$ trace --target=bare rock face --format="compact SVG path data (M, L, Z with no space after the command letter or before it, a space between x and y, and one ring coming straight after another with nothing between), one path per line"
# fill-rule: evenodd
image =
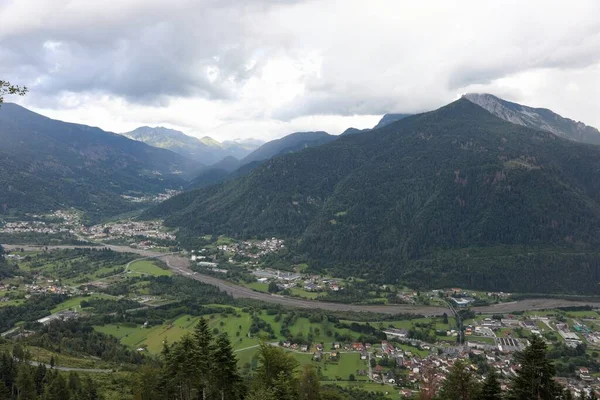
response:
M583 143L600 144L600 132L595 128L585 125L584 123L565 118L547 109L530 107L504 100L490 94L470 93L463 96L466 99L480 106L496 116L509 122L535 129L548 131L558 136Z

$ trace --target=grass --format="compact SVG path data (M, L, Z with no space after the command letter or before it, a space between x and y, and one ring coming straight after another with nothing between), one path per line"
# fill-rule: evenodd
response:
M175 319L160 325L147 328L141 326L129 327L131 326L113 324L93 327L98 331L117 337L121 343L130 347L135 348L146 346L148 351L152 353L159 353L162 349L164 339L171 343L179 340L187 333L192 333L199 317L183 315ZM249 314L240 313L240 317L233 315L208 317L209 328L213 331L215 328L220 333L224 332L228 334L234 349L242 349L257 345L260 341L260 337L249 337L247 333L250 327L251 322Z
M315 292L309 292L302 289L300 288L294 287L289 289L292 295L295 296L310 299L316 299L319 295L319 293Z
M268 293L268 285L267 283L257 282L253 282L245 285L247 287L254 290L261 292Z
M88 296L80 296L72 297L65 301L59 304L51 310L52 313L56 313L58 312L75 308L81 308L80 303L85 300L98 299L114 299L115 297L109 295L103 294L95 294Z
M153 261L145 260L141 260L130 264L129 271L131 271L131 275L137 274L141 275L162 276L168 276L172 275L172 271L163 269L156 265Z

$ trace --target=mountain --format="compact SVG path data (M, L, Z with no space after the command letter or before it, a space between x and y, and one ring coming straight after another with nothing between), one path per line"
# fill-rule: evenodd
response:
M188 185L189 188L199 188L222 182L230 178L232 173L240 167L240 160L239 160L232 156L228 156L222 160L203 170L195 177L190 182Z
M238 139L225 141L221 143L222 147L228 151L230 155L238 159L242 159L265 143L264 141L257 139L250 138L248 139Z
M464 98L482 107L498 117L507 121L535 129L548 131L565 138L583 143L600 144L600 133L597 129L584 124L561 116L548 109L542 108L534 108L511 102L504 100L490 94L471 93L464 95Z
M268 142L264 144L241 160L241 164L247 164L251 162L267 160L279 155L296 152L308 147L319 146L331 142L338 137L322 131L314 132L296 132L279 139Z
M250 172L263 162L274 157L300 151L306 148L327 143L338 138L325 132L319 131L317 132L299 132L288 135L282 138L265 143L240 161L232 157L223 160L202 171L192 180L188 186L190 188L201 188L236 178L245 175Z
M359 129L351 127L351 128L346 129L340 136L347 135L357 134L365 132L372 130L368 128L366 129Z
M149 210L144 217L164 217L168 225L181 228L181 237L196 237L201 234L225 234L239 238L276 236L286 239L290 253L285 260L291 263L307 262L312 270L326 271L343 276L356 276L374 281L424 287L467 287L475 289L523 292L600 293L600 167L600 147L562 139L549 132L536 130L506 122L466 99L461 99L435 111L408 117L372 132L345 136L329 143L266 161L246 176L217 185L181 194Z
M86 210L95 215L114 214L140 207L121 197L123 195L139 196L182 187L188 178L201 166L169 150L160 149L93 127L54 120L35 113L17 105L8 103L0 109L0 204L6 205L8 211L37 211L72 206Z
M143 142L152 146L167 149L177 153L195 161L201 162L206 165L210 165L220 161L224 158L231 156L239 159L249 154L252 150L256 149L259 145L254 146L255 142L251 140L240 142L230 141L222 143L208 136L199 139L194 137L189 136L180 131L175 130L162 127L151 127L145 126L123 134L128 138Z
M385 114L375 127L372 129L378 129L397 121L398 121L407 117L411 115L412 114L398 113L388 113L390 114Z

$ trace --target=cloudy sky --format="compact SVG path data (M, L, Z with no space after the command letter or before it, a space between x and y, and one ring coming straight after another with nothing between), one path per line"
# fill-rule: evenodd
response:
M336 134L351 126L361 128L373 126L384 112L423 112L450 102L466 92L489 92L527 105L548 107L563 115L600 128L600 1L550 1L486 1L316 0L312 1L260 0L0 0L0 78L29 86L30 94L17 102L51 117L100 127L121 133L142 125L160 125L180 129L190 134L225 139L255 137L269 140L299 130L324 130Z

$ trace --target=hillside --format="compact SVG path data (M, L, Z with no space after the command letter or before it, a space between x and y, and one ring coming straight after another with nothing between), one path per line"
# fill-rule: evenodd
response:
M219 185L182 194L150 210L145 216L165 216L167 224L182 227L187 234L220 233L238 237L276 236L288 239L296 261L305 260L315 269L327 269L341 275L355 275L382 282L398 281L421 286L458 286L505 291L598 293L600 236L600 148L561 139L549 132L537 131L501 120L466 99L461 99L438 110L405 118L375 131L346 136L327 144L268 161L244 177Z
M600 133L597 129L584 124L561 116L548 109L530 107L504 100L490 94L484 94L472 93L463 96L468 100L484 108L498 117L507 121L535 129L548 131L565 138L583 143L600 144Z
M314 132L296 132L279 139L268 142L264 144L241 160L241 165L247 164L256 161L261 161L270 159L276 156L299 151L305 148L322 145L331 142L338 137L322 131Z
M143 142L155 147L167 149L195 161L206 165L210 165L218 162L227 157L241 158L247 155L259 146L261 142L256 142L251 140L242 142L234 141L229 141L221 143L214 139L207 136L199 139L188 135L180 131L175 130L162 127L151 127L145 126L123 134L122 135L131 139Z
M208 168L201 171L190 183L187 187L194 188L201 188L236 178L247 174L263 162L275 157L299 151L309 147L317 146L328 143L336 139L336 136L319 131L320 132L300 132L291 134L279 139L268 142L264 144L241 160L237 160L231 157L226 158Z
M79 207L95 215L109 215L140 207L124 199L120 195L136 196L161 192L167 189L177 189L198 169L198 165L172 152L152 147L97 128L53 120L32 112L14 104L4 104L0 110L0 203L6 206L0 212L35 211L54 209L69 206Z

